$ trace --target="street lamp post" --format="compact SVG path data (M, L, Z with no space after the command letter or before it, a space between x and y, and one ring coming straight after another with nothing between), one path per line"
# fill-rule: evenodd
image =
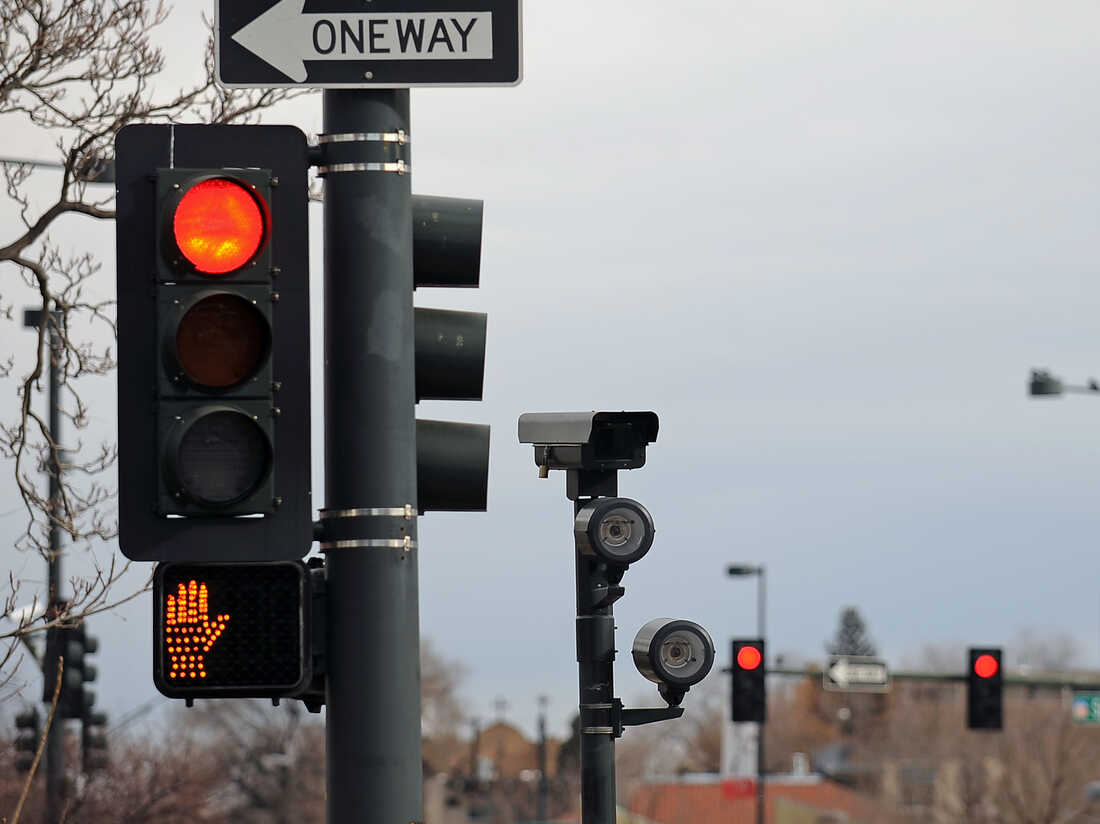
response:
M732 564L727 567L727 575L734 577L757 576L757 633L761 641L765 641L766 591L765 565L761 564ZM764 786L765 760L764 737L764 724L762 721L758 727L757 737L756 792L756 824L764 824L765 799Z

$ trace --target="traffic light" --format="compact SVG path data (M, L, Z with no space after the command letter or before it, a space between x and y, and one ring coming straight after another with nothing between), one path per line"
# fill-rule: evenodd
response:
M969 729L1001 730L1003 725L1003 689L1002 650L998 648L969 648L968 653L967 690L967 725Z
M98 640L86 634L85 625L75 626L57 626L47 629L47 641L44 661L43 702L52 703L58 676L59 661L63 660L61 687L55 715L60 719L80 718L85 707L95 702L94 693L84 687L86 681L95 681L98 672L92 663L86 661L85 656L98 650Z
M153 586L154 622L154 682L160 693L173 698L286 697L304 690L311 678L310 612L311 586L308 569L299 561L256 563L160 563L155 570Z
M105 729L107 722L107 714L100 712L94 712L90 706L85 708L82 718L81 739L82 767L84 773L89 773L106 768L108 759L107 754L107 740Z
M116 142L119 436L119 526L121 550L131 560L242 561L297 559L307 554L313 537L310 485L309 284L307 193L308 149L302 132L286 126L136 125L121 129Z
M41 717L36 706L30 709L16 715L15 720L17 732L14 747L16 751L16 767L21 772L29 772L42 738Z
M489 426L429 420L416 420L418 510L422 513L431 510L462 511L484 511L487 507ZM414 311L415 339L416 400L482 400L487 318L485 314L416 307ZM483 205L481 200L412 196L414 287L477 287L479 283Z
M765 646L763 639L749 639L732 641L731 692L731 717L734 722L751 722L764 723L766 715L766 690L765 685L766 671Z

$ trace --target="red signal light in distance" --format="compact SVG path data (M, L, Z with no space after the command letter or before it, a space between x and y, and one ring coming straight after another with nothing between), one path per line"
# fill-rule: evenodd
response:
M762 655L759 649L754 646L743 646L738 650L737 657L737 664L743 670L751 671L756 669L762 664Z
M997 673L999 666L997 659L993 656L988 654L982 654L974 661L974 671L977 676L984 679L993 677Z
M173 231L176 243L181 253L199 272L207 274L224 274L240 268L249 262L261 247L267 227L264 213L254 194L242 184L223 178L212 178L198 183L185 193L176 208L173 220Z

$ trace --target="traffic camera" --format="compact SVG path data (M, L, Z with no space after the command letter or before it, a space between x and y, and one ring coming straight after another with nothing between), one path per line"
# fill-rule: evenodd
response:
M610 564L625 566L641 559L649 550L653 541L655 530L651 515L640 503L626 498L599 498L580 507L575 518L574 529L577 550L585 555L596 557Z
M535 461L544 477L549 469L610 471L640 468L645 465L645 447L656 440L658 429L658 416L651 411L625 412L594 412L570 413L525 413L519 417L519 442L535 444Z
M689 688L703 680L712 668L715 652L713 641L705 629L692 621L658 618L648 622L638 632L632 645L632 655L636 667L645 678L657 684L660 693L670 706L678 706Z

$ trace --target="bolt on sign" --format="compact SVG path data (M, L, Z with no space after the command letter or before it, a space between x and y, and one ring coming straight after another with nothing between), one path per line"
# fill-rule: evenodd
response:
M173 698L270 697L291 695L305 688L311 677L309 635L310 581L307 568L297 561L223 564L185 563L159 563L154 576L154 682L161 693Z

